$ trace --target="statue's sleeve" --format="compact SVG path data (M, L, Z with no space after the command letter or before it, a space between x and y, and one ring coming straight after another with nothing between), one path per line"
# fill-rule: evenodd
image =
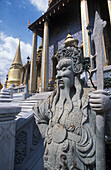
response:
M82 162L87 166L88 165L94 165L95 163L95 156L96 142L95 127L96 119L95 119L96 117L95 112L89 107L87 102L86 101L87 105L85 104L82 110L83 114L83 119L81 127L81 138L79 142L77 143L76 144L76 150L78 157L81 161Z
M83 164L88 165L94 165L95 163L95 150L96 146L95 144L96 140L95 139L95 135L91 130L89 126L87 125L88 126L83 126L81 129L82 133L81 140L77 143L76 144L76 151L79 158Z
M106 120L105 125L106 123L105 128L105 138L106 144L107 144L111 145L111 111L110 109L106 115Z
M47 99L40 104L37 103L34 107L34 116L36 121L36 125L37 124L39 129L41 133L43 138L45 137L45 132L47 128L49 121L49 115L50 117L48 109L49 105L49 98Z

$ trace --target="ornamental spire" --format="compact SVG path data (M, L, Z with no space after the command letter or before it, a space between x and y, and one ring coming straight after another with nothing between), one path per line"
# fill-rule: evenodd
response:
M19 42L18 46L15 57L13 61L12 65L16 65L14 64L18 65L22 65L21 55L20 46L20 35L19 38Z

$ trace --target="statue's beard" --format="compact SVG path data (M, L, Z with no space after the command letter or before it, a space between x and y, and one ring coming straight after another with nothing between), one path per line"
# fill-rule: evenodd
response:
M61 106L63 106L63 110L64 112L64 108L66 101L68 104L68 113L70 113L72 111L73 107L73 105L71 97L71 88L68 88L70 87L66 84L64 85L64 89L62 89L63 93L62 94L61 90L59 86L59 82L57 80L57 91L54 102L54 109L55 109L57 104L60 100L60 95L63 95L61 97L62 99L60 103Z

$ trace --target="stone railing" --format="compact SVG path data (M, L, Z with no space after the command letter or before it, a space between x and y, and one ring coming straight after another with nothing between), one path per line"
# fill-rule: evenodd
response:
M14 161L15 145L15 140L16 126L16 122L15 118L17 114L21 111L21 109L20 107L16 105L11 103L12 102L6 103L2 103L4 102L0 103L0 170L14 170Z
M20 85L22 86L14 87L13 89L13 93L26 93L27 92L26 87L26 85Z
M17 117L17 122L16 135L16 139L15 156L15 170L19 170L21 169L28 170L32 169L32 170L36 169L39 170L43 170L43 167L40 166L43 165L43 140L34 119L33 112L26 113L24 114L21 112Z
M28 89L27 85L21 85L17 87L11 87L9 88L10 92L11 95L14 100L23 100L27 98L28 97L29 97Z

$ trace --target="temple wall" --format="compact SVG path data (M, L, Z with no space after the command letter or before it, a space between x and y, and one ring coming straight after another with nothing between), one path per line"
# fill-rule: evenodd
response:
M55 53L56 52L56 48L59 48L63 43L64 42L68 32L68 28L70 30L70 34L74 37L72 38L77 38L79 41L79 47L82 43L82 34L81 21L80 2L78 1L73 1L68 7L64 9L60 15L53 18L53 21L50 22L49 27L49 67L49 80L51 77L51 73L52 63L51 59ZM102 18L102 19L107 21L107 25L104 31L104 38L103 38L105 54L104 62L104 66L106 63L106 65L111 63L111 50L109 49L111 42L111 37L109 33L109 31L110 25L109 27L110 22L108 16L108 7L106 1L104 5L95 0L92 1L88 0L87 1L88 5L89 23L92 27L92 29L94 25L95 13L97 11L99 12ZM105 14L102 12L104 9Z
M68 32L68 28L70 31L70 33L73 37L74 38L79 40L79 47L82 43L82 35L81 20L80 3L79 1L76 1L71 4L63 11L62 12L60 16L56 16L50 24L49 27L49 34L50 32L49 39L49 78L51 78L51 59L55 53L56 51L56 45L58 49L63 43L64 42ZM88 2L89 10L90 24L93 25L94 21L95 10L97 5L95 0L94 1L90 1L90 5ZM93 9L92 7L93 5Z
M81 44L82 40L82 35L80 21L80 8L79 1L76 1L76 2L70 5L63 11L62 11L61 15L55 17L51 23L50 22L49 29L49 47L49 78L51 77L51 59L55 52L56 52L56 48L59 48L62 43L63 45L63 41L64 42L68 32L68 28L70 30L70 34L72 35L76 34L75 39L76 38L78 37L77 33L78 35L79 33L79 42L80 40L79 44Z

